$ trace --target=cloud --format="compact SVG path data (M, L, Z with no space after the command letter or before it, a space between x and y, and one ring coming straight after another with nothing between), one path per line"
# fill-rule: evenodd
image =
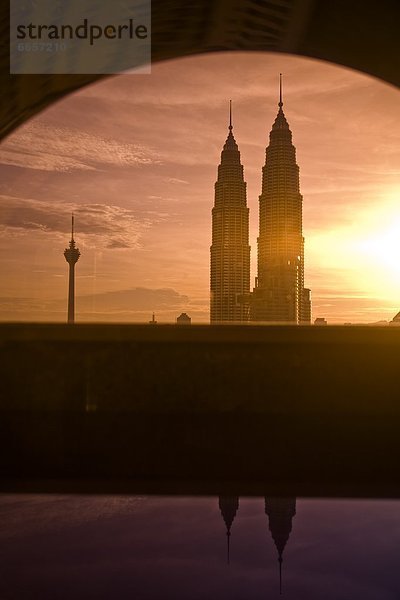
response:
M76 308L77 320L82 321L139 322L148 321L154 311L165 321L174 322L177 315L188 307L190 302L189 297L178 292L171 288L152 289L140 287L130 289L113 291L87 295L77 296L76 301ZM50 299L27 297L0 297L0 320L32 321L56 321L65 320L66 298Z
M396 307L393 306L393 302L381 298L365 297L355 294L344 295L337 294L333 291L324 293L317 291L313 296L313 320L317 317L324 316L328 318L328 322L333 323L342 323L348 321L353 323L360 323L369 324L383 320L390 320L396 315Z
M168 177L164 179L167 183L178 184L184 184L188 185L189 183L188 181L181 179L173 177Z
M339 96L343 93L362 90L370 85L370 80L364 75L313 59L282 55L275 61L265 52L252 52L250 59L248 53L233 52L219 52L217 53L177 60L165 61L162 66L157 65L153 70L152 77L142 82L137 93L133 95L125 82L129 76L125 75L84 88L81 93L82 98L114 103L125 108L136 104L166 108L172 106L189 107L195 119L205 102L203 95L207 94L207 107L211 109L223 102L227 104L227 88L233 99L234 118L236 102L242 100L265 102L266 99L277 104L278 84L278 63L284 74L284 99L293 96L297 99L319 102L326 94ZM154 93L154 85L153 81L155 72L162 88L162 95ZM314 82L323 80L323 85L317 87ZM302 77L297 76L300 69Z
M189 301L188 297L180 294L175 290L170 288L156 289L152 289L141 287L125 290L111 291L89 296L80 296L77 301L80 310L84 311L92 308L95 301L96 310L105 310L111 312L117 312L126 311L134 313L136 312L158 310L178 310L183 306L187 305Z
M102 246L109 249L136 248L140 247L140 235L149 227L163 218L155 212L151 217L138 217L134 211L114 205L92 204L83 205L65 204L61 205L55 202L16 198L5 196L0 196L0 222L4 233L20 233L38 231L48 233L68 235L70 231L71 213L74 212L80 240L86 245Z
M155 164L159 161L154 152L142 145L118 141L110 137L102 137L100 133L96 135L83 130L64 126L52 126L37 119L22 127L5 141L0 151L0 163L19 167L45 171L64 171L80 170L87 171L103 169L109 167L128 167Z

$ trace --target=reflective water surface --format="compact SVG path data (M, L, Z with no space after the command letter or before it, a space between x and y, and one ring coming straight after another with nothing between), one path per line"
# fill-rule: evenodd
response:
M400 538L400 502L392 500L308 499L301 498L245 497L75 496L61 495L1 495L0 502L0 599L65 598L206 599L210 598L243 599L272 599L282 597L289 599L334 599L392 600L400 598L399 552Z

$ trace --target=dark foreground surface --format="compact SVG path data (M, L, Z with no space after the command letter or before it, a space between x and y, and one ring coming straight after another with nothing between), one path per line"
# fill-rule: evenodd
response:
M400 457L399 328L236 327L22 326L0 326L0 598L7 600L94 598L201 600L208 598L251 599L284 597L295 600L394 600L399 598L398 553L400 534L400 492L398 466Z
M11 325L0 326L0 470L3 490L41 490L108 492L199 493L218 494L239 485L241 493L262 494L266 481L272 493L302 495L398 496L399 492L398 467L400 456L400 403L399 399L400 327L263 327L43 325Z
M144 600L266 599L311 600L397 600L400 596L400 579L398 567L398 550L400 539L400 501L389 500L316 499L289 497L272 497L266 489L260 497L227 496L201 497L118 496L52 495L0 495L0 597L5 600L92 598L103 600L132 598ZM281 556L282 592L280 597L279 558Z

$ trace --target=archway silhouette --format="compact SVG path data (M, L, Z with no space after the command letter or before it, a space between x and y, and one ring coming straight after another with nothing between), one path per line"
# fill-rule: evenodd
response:
M168 480L191 480L190 489L210 492L222 478L241 481L247 493L254 493L256 483L267 478L281 495L312 494L398 494L399 435L398 370L399 329L303 328L226 330L178 328L85 327L6 325L2 326L2 354L0 374L2 404L1 471L7 478L28 478L31 483L13 479L2 489L133 490L132 477L159 480L158 492L168 489ZM183 0L153 1L153 61L219 50L250 50L283 52L320 59L357 69L400 87L400 59L398 29L400 5L397 0L368 1L284 0L202 0L190 4ZM92 76L8 75L8 58L2 54L1 137L5 135L56 100L99 78ZM100 410L89 415L84 411L95 392ZM8 24L3 11L3 39L7 39ZM99 378L94 389L89 375L93 370ZM209 488L195 481L213 481ZM57 488L57 478L65 479Z
M400 87L400 58L398 28L400 17L400 6L397 0L382 0L379 4L374 0L337 0L333 3L320 0L200 0L189 4L183 0L154 0L152 4L152 60L156 62L177 57L213 51L238 50L282 52L324 60L361 71ZM1 122L0 137L4 137L16 127L61 97L96 80L100 76L88 75L9 75L8 46L5 42L0 60L2 92L0 111ZM9 35L7 8L5 4L1 10L2 36L6 42Z

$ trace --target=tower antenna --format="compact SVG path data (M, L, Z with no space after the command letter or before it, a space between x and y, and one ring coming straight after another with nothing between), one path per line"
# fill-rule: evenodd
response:
M232 121L232 100L228 101L230 102L229 119L229 129L231 132L233 128Z
M72 212L71 227L71 239L69 243L69 247L65 249L64 256L69 266L69 277L68 300L68 323L74 323L75 319L75 266L81 254L79 250L76 246L74 239L74 215Z
M279 84L279 101L278 106L281 107L283 106L282 95L282 73L280 73Z

